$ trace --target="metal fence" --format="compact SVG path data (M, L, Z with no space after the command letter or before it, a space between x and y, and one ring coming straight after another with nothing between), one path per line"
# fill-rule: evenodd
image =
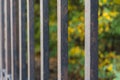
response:
M0 80L35 80L34 75L35 75L34 68L35 64L34 63L34 53L35 55L34 48L34 0L0 0ZM98 38L97 40L98 34L98 0L85 0L85 80L98 80ZM57 24L58 22L57 31L57 40L58 45L57 49L58 53L57 59L58 63L58 80L68 80L68 39L67 41L68 33L67 31L68 27L68 0L57 0ZM40 19L41 27L40 32L41 52L41 80L49 80L50 71L49 70L49 19L49 8L48 4L49 0L40 0ZM27 25L27 36L26 33L26 23ZM26 38L27 40L27 48L26 45ZM27 18L26 20L26 16L27 14ZM26 58L26 54L27 52L27 56ZM27 65L26 63L27 60Z

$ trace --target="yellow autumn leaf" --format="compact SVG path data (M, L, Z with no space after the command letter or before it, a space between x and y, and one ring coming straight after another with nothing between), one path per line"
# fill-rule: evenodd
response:
M119 13L114 11L115 12L110 12L110 14L112 17L116 17Z
M113 65L111 63L107 68L107 70L111 72L112 70L113 72Z
M76 47L71 48L70 53L70 55L79 55L81 51L82 50L78 47L80 46L76 46Z
M73 33L74 33L74 28L68 27L68 33L69 35Z
M108 12L104 12L103 14L103 18L104 16L107 20L111 21L112 20Z
M114 3L119 4L120 4L120 0L113 0Z
M109 25L106 25L105 30L107 32L110 30Z
M103 0L103 3L107 3L107 0Z

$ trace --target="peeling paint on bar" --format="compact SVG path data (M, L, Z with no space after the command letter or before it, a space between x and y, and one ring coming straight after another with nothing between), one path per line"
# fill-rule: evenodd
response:
M57 34L58 32L57 36L58 42L57 41L58 45L58 64L57 62L58 66L58 80L68 80L68 0L57 0L57 12L58 10L57 15L58 24L58 28L57 32L58 30Z
M6 70L4 69L2 69L2 80L5 80L6 78Z
M98 0L85 0L85 80L98 80Z
M5 80L12 80L12 78L10 74L8 76L7 74L7 79Z

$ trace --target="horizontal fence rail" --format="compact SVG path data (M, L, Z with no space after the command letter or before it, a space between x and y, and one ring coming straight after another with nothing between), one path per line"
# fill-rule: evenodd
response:
M34 0L0 0L0 80L35 80L35 47L34 42L35 44L34 38L35 34L34 29ZM85 80L98 80L98 0L85 0ZM57 0L57 80L67 80L69 79L68 72L68 0ZM40 49L41 53L40 60L41 61L40 80L49 80L50 78L50 68L49 59L50 55L49 48L49 42L50 38L49 33L49 0L40 0L40 31Z

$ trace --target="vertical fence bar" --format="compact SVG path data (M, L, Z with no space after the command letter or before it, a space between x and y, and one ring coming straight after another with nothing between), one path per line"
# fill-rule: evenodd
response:
M67 32L68 28L68 0L57 0L57 10L58 16L57 14L58 18L57 17L58 21L58 30L57 33L58 31L57 37L58 35L58 80L68 80L68 39L67 41L68 37L68 30Z
M41 23L40 21L41 25L41 80L48 80L49 78L49 18L48 9L49 5L48 4L48 0L40 0L40 13L41 17L40 15L41 21L40 19Z
M11 34L10 30L11 32L10 27L10 1L8 0L9 1L5 0L3 1L5 1L4 5L5 7L4 8L5 22L4 20L5 25L4 23L5 27L5 64L6 68L5 66L6 70L6 74L5 75L7 80L7 75L10 75L11 73L11 36L10 38Z
M19 61L18 54L19 54L17 40L18 34L17 36L18 31L17 33L18 21L18 0L10 0L10 5L11 3L10 8L11 12L10 10L11 14L11 60L12 74L12 80L19 80L19 72L18 65L19 67L18 62Z
M27 0L27 29L28 35L27 33L28 37L27 43L28 41L27 45L28 44L27 48L28 46L28 80L34 80L34 1L32 0Z
M5 49L5 45L4 42L5 44L4 39L4 0L1 0L1 4L0 2L1 6L1 16L2 14L1 19L1 31L2 29L1 33L2 37L1 35L2 39L2 48L1 46L2 50L1 48L2 52L1 50L2 54L2 59L1 57L2 61L2 80L3 80L5 76L4 77L5 73L4 74L5 70L5 51L4 53Z
M2 3L1 5L2 1L3 0L0 0L0 80L2 80L2 36L3 38L2 33Z
M4 0L0 0L0 80L3 80L3 73L2 75L4 68L5 70L5 60L4 47Z
M85 0L85 80L98 80L98 0Z
M26 15L25 17L26 13L26 9L25 11L26 6L25 5L26 1L24 0L19 0L19 38L20 36L19 41L19 60L20 66L19 70L20 80L27 80L27 73L26 73L27 71L26 68L27 70L26 66L27 68L26 63L26 23L25 19Z
M1 48L2 50L2 3L1 5L2 1L3 0L0 0L0 12L1 10L0 15L0 56L1 54L0 59L0 70L2 68L1 61L2 53L1 55L2 51Z

